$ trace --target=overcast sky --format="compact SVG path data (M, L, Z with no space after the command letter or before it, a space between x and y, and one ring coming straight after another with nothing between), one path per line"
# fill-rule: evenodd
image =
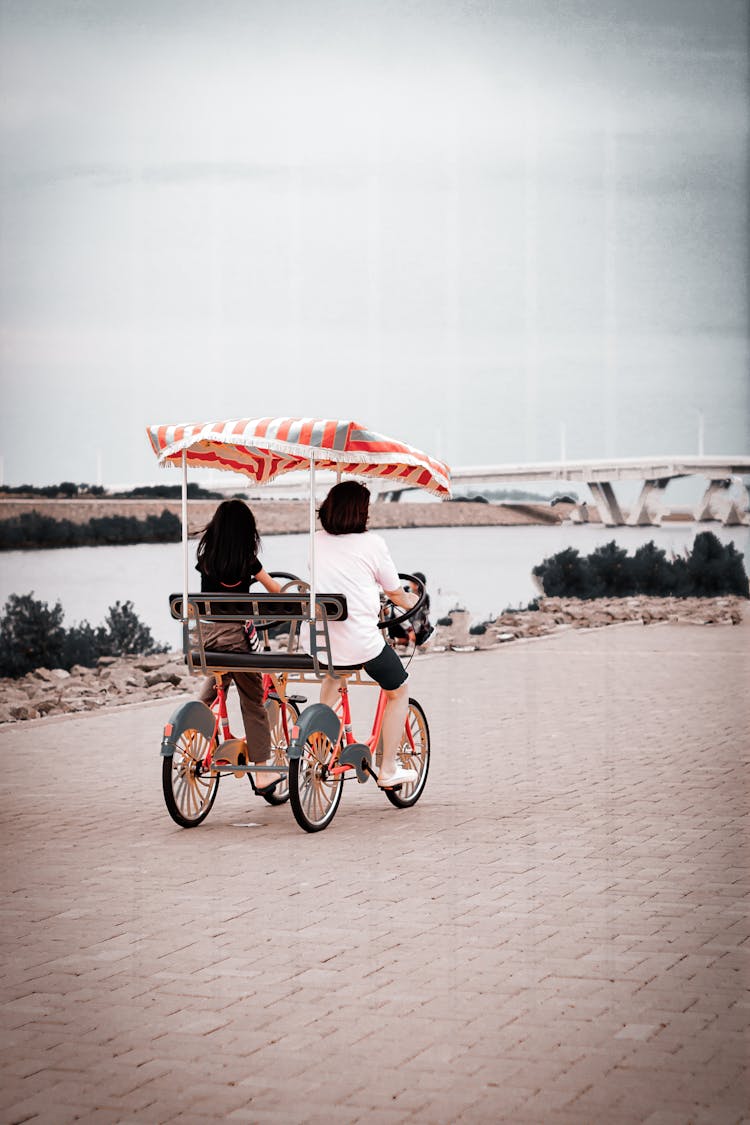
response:
M5 483L103 480L105 484L162 479L145 438L147 423L290 414L351 418L461 465L542 459L586 457L697 452L698 419L703 415L706 452L737 453L750 449L747 283L748 4L741 0L268 0L0 0L0 156L1 164L0 305L2 397L0 444Z

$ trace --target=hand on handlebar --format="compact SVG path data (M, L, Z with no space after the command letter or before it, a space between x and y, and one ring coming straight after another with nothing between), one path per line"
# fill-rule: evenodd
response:
M416 604L419 599L417 594L409 590L401 589L397 591L388 592L387 596L392 603L406 610L410 609Z

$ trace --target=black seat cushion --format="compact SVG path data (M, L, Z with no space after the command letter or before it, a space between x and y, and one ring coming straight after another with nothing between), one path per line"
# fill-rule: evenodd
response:
M315 666L311 655L301 652L294 653L282 652L226 652L205 650L205 663L208 668L225 668L229 670L266 671L315 671ZM355 671L363 665L351 665L349 666L336 666L335 671ZM326 665L320 665L321 669L326 670Z

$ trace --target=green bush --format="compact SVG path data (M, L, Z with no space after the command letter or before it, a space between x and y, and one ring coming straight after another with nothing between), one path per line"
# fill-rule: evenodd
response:
M628 596L634 592L634 581L632 569L632 560L628 559L627 551L613 541L595 549L587 558L592 590L591 596ZM607 594L599 594L604 590Z
M680 556L668 559L665 552L651 541L638 549L632 558L613 541L597 549L585 558L581 558L575 549L569 548L546 559L532 570L539 577L545 595L549 597L572 597L588 599L602 597L621 597L635 594L684 597L734 595L750 597L750 589L741 554L732 543L724 545L712 531L697 534L691 550Z
M553 597L568 597L589 598L595 596L592 591L593 584L587 558L582 558L575 548L568 548L545 560L533 569L532 573L540 578L545 595Z
M0 676L19 677L39 667L69 669L75 664L94 666L100 656L135 655L166 651L166 646L159 646L154 642L150 629L139 620L130 601L109 607L104 626L92 627L86 620L68 629L63 627L63 610L59 600L51 609L46 602L34 599L33 592L25 595L10 595L0 619Z
M674 568L663 549L657 548L652 540L636 549L631 565L634 587L639 593L647 595L665 595L673 593L675 584L675 575Z
M11 594L4 608L4 614L0 622L0 675L17 678L36 667L60 667L64 658L65 640L65 630L62 625L63 610L59 601L50 609L47 603L35 600L32 594L21 595Z

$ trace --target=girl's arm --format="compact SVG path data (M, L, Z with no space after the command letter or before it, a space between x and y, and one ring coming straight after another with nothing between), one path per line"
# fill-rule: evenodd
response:
M262 569L256 573L255 580L259 581L269 593L277 593L281 592L281 584L273 578L263 569Z

